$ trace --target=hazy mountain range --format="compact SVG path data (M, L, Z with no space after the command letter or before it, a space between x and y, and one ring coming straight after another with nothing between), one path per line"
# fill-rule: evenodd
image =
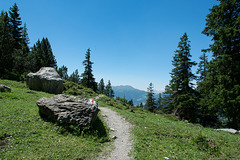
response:
M140 102L145 103L146 99L147 92L143 90L140 90L128 85L122 85L118 86L112 86L113 89L115 94L115 97L119 97L121 98L125 97L128 101L132 99L135 106L136 105L142 103ZM156 97L158 97L158 94L155 94Z

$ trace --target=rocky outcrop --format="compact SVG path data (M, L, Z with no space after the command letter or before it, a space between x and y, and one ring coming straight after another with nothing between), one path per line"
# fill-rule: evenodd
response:
M26 81L29 88L33 90L42 91L55 94L61 94L63 90L63 82L59 75L54 68L48 67L42 67L39 71L35 73L31 73L27 74Z
M11 88L5 85L1 84L0 85L0 92L11 92Z
M37 104L39 108L39 112L40 116L49 120L63 124L72 125L70 124L76 125L81 127L86 126L92 123L96 118L99 110L98 107L97 102L91 99L89 99L81 97L75 97L61 94L55 96L51 98L42 98L37 101Z

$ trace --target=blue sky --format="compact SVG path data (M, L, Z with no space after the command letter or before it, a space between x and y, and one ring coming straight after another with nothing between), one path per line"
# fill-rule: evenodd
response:
M82 62L84 60L86 49L91 48L91 58L94 63L93 68L93 73L98 83L102 77L106 83L109 79L113 85L130 85L139 89L146 90L151 81L154 85L154 89L159 90L163 90L171 78L169 73L172 71L172 58L182 35L186 32L189 36L191 48L192 60L199 62L199 57L201 54L201 49L207 48L211 42L211 38L206 36L201 33L205 26L205 20L210 8L214 5L219 3L215 0L123 0L37 0L0 0L1 10L8 11L11 6L16 2L20 10L20 15L23 22L27 24L31 47L39 39L47 37L51 44L53 52L57 60L59 66L64 65L68 67L70 75L77 68L81 74L84 70ZM197 71L195 66L192 71Z

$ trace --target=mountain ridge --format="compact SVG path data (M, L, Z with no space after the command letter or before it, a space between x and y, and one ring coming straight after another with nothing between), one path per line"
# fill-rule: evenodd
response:
M143 90L137 89L133 87L130 85L119 85L117 86L112 86L113 90L114 90L115 96L116 97L124 98L125 97L129 102L129 100L133 100L134 105L139 105L141 103L145 103L145 102L147 98L146 96L148 92ZM155 94L155 98L157 98L159 93L157 91Z

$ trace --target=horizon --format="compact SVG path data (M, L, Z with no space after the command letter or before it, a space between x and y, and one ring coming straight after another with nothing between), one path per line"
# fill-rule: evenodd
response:
M98 83L102 77L105 83L110 79L112 86L125 85L129 85L137 89L146 91L151 81L155 90L163 91L171 78L170 73L173 67L171 62L181 37L186 31L190 40L192 60L198 62L201 54L201 49L206 49L211 43L211 38L201 34L205 26L205 19L211 7L219 3L215 0L203 0L198 2L190 0L178 1L179 0L167 1L160 1L152 0L148 1L140 0L127 1L129 0L114 1L104 0L100 1L96 0L85 1L81 0L65 1L56 1L58 0L46 1L10 0L1 2L2 10L7 11L16 2L18 6L21 19L23 23L26 23L30 40L30 48L40 39L46 36L49 40L59 68L63 65L67 66L69 75L77 69L81 75L84 70L82 63L84 59L87 49L91 48L91 60L94 62L93 67L93 74ZM192 69L195 73L197 66Z

